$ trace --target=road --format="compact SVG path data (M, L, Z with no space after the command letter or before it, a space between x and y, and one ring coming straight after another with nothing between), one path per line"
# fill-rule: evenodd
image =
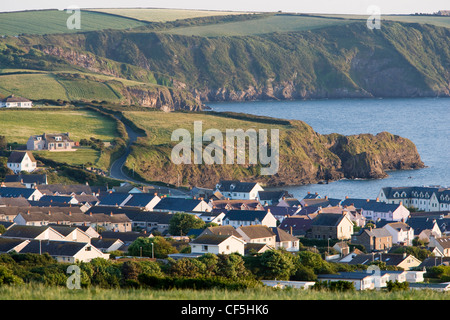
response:
M139 134L135 132L132 128L125 124L124 125L126 130L128 134L129 139L125 153L112 164L110 170L110 177L119 180L127 181L127 182L158 188L162 188L161 186L145 183L141 181L136 180L126 174L123 170L126 161L131 151L131 145L136 141L139 136ZM177 189L172 188L164 187L165 189L169 189L172 196L186 196L186 193Z

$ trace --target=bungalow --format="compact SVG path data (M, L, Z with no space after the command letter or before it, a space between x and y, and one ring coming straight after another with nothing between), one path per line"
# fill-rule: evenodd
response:
M0 101L0 108L32 108L32 101L22 97L17 97L13 94L1 100Z
M223 220L223 225L230 225L236 228L241 226L258 225L264 225L270 227L277 227L277 221L270 211L266 212L267 211L251 210L232 210L227 212Z
M341 262L347 263L351 265L356 265L360 264L363 265L367 265L373 262L378 261L384 262L388 266L393 266L402 268L404 270L409 270L420 265L421 261L411 255L405 254L407 253L401 254L381 253L361 254L353 256L351 260L346 262L341 260Z
M27 150L36 150L59 151L74 151L77 150L72 148L79 144L70 139L70 133L64 133L48 134L44 133L41 135L34 135L29 138L27 142Z
M310 238L319 239L337 239L342 240L351 239L351 235L353 234L353 223L346 212L342 214L334 214L320 213L313 221L311 227L311 232L309 235Z
M135 193L122 204L125 207L133 207L140 208L140 209L148 211L152 211L156 205L162 199L155 194L141 193Z
M442 283L410 283L409 288L412 290L431 290L441 292L449 292L450 290L450 282L444 282Z
M109 259L109 254L105 254L93 246L89 243L66 241L50 241L52 240L45 241L31 240L19 253L35 253L33 254L47 253L59 262L65 263L88 262L96 258Z
M25 152L13 151L10 155L7 160L7 167L11 170L16 174L21 172L24 171L29 172L33 172L37 167L37 162L31 152Z
M376 281L377 276L367 272L342 272L337 274L328 274L318 275L318 280L323 281L332 282L339 281L343 281L352 282L356 290L367 290L378 289L384 285L387 281L380 281ZM381 278L384 280L388 278L388 275Z
M37 201L42 197L42 193L39 190L35 189L22 188L10 187L0 187L0 197L9 198L25 198L26 200L33 201Z
M276 234L272 230L272 229L266 226L262 225L252 225L250 226L242 226L236 229L236 230L241 236L243 240L247 243L263 243L275 249L276 241Z
M293 281L273 280L261 280L264 285L267 286L275 288L280 288L282 289L287 288L304 289L308 289L314 286L315 282L313 281Z
M216 190L214 191L218 191L226 198L233 199L254 200L258 199L258 191L265 191L258 183L252 182L243 182L236 180L221 180L216 186Z
M245 241L238 238L232 235L201 235L194 240L190 242L191 253L198 254L204 254L209 253L216 254L225 254L238 253L244 256L245 252Z

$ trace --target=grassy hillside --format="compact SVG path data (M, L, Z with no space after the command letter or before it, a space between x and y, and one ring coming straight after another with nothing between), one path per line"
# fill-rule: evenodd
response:
M54 133L69 132L72 139L76 141L93 137L109 143L113 142L119 135L117 128L116 122L93 111L81 109L71 109L52 108L48 109L14 110L0 110L0 135L4 135L9 143L17 143L24 146L31 135L46 133ZM51 159L58 162L67 163L73 165L81 165L89 162L100 168L107 170L109 166L109 162L108 157L104 157L100 151L89 148L82 148L74 152L36 152L40 157Z
M140 27L146 23L125 17L115 16L99 12L81 10L81 29L67 29L67 19L74 13L69 13L65 10L61 11L57 10L42 10L40 11L32 11L14 12L0 13L0 19L1 23L0 30L0 35L7 36L16 36L22 34L39 34L72 33L108 29L126 29Z
M377 135L361 135L346 137L337 134L326 136L319 135L309 126L303 122L252 116L243 114L197 112L193 113L179 112L167 113L161 112L123 111L124 116L146 132L146 136L139 138L126 162L126 168L148 181L160 181L176 185L191 186L199 185L212 187L221 179L236 179L264 183L269 185L300 184L312 183L321 180L333 180L345 177L360 178L378 178L386 176L385 169L395 169L418 168L423 166L414 144L405 139L385 133ZM202 121L202 133L209 129L219 129L222 133L225 142L226 129L241 129L245 132L250 129L258 130L267 129L269 138L271 138L271 129L279 129L279 169L275 175L261 175L262 163L249 164L247 145L245 164L237 164L236 158L233 164L225 164L226 149L223 151L222 164L192 164L186 164L176 165L171 158L172 148L180 142L170 140L174 130L181 128L188 129L193 140L194 121ZM203 149L210 143L204 142Z

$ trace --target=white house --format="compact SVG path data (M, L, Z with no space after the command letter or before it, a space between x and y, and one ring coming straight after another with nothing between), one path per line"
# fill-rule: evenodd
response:
M395 223L390 223L386 224L383 228L389 232L392 236L392 243L396 244L400 244L408 246L412 246L412 241L414 238L414 229L409 226L408 224L401 222L393 222Z
M269 227L262 225L253 225L249 226L241 226L235 230L241 235L243 240L248 243L263 243L275 249L276 241L276 234Z
M250 182L243 182L236 180L224 180L219 182L216 186L216 190L214 191L218 191L226 198L232 199L251 200L257 200L259 191L265 191L258 183Z
M330 274L318 275L318 280L323 281L331 282L340 281L345 281L353 283L356 290L367 290L378 289L386 286L386 284L390 276L388 275L375 274L371 272L342 272L338 274Z
M22 97L15 97L14 94L0 100L0 108L32 108L32 101Z
M245 241L236 237L232 235L206 235L206 234L198 237L194 240L190 242L191 253L196 254L204 254L209 253L216 254L225 254L238 253L244 256L245 250Z
M223 225L230 225L238 229L241 226L260 225L264 225L268 227L277 227L277 221L275 217L271 214L270 210L266 212L267 211L253 210L231 210L227 212L223 220Z
M7 167L12 170L15 174L22 172L20 171L33 172L37 167L37 162L31 152L23 152L13 151L9 157L7 161Z
M367 203L363 205L361 213L365 218L369 220L376 221L379 219L389 221L406 221L410 214L410 211L404 206L402 202L398 204L388 204L383 202L375 201L367 201Z

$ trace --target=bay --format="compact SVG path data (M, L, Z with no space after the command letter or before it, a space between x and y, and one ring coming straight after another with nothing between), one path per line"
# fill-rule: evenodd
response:
M375 199L382 187L450 185L450 115L450 98L417 98L401 99L349 99L327 100L285 101L220 102L208 104L213 111L220 112L231 111L278 118L304 121L320 134L338 133L346 135L365 133L375 134L385 131L410 139L416 146L423 162L427 167L422 169L395 171L388 172L389 176L385 179L359 180L343 180L332 182L328 184L317 184L282 187L301 200L309 192L316 192L323 196L342 199L346 197Z

